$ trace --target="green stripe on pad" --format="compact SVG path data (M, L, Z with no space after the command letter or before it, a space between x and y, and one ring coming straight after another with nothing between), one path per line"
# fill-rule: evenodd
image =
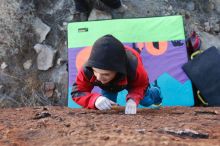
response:
M129 43L138 42L156 42L160 41L181 40L185 39L184 31L183 22L182 16L167 16L165 17L144 18L124 19L117 19L109 20L95 21L77 22L73 22L68 24L68 48L82 47L87 46L92 46L95 40L102 36L106 34L112 34L121 41ZM143 38L143 34L145 34L144 36Z

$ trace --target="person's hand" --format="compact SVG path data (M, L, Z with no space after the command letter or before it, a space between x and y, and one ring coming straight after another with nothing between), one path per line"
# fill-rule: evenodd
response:
M112 105L115 104L116 104L116 103L103 96L100 96L96 99L95 104L96 108L100 110L106 110L111 109Z
M134 100L130 99L129 98L126 104L125 110L125 114L136 114L137 108L137 106Z

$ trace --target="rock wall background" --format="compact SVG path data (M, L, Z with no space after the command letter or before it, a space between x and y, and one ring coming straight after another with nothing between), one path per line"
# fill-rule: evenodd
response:
M66 29L67 23L71 21L75 10L73 0L9 0L0 0L0 47L0 108L9 107L45 105L67 105L67 87L68 73L66 70L67 56L66 33ZM122 0L124 4L128 7L127 11L123 14L111 11L112 19L121 18L152 17L153 16L179 15L183 15L185 25L186 35L193 30L197 31L202 40L202 50L214 45L220 49L220 0L131 0ZM97 15L91 15L89 19L102 19Z

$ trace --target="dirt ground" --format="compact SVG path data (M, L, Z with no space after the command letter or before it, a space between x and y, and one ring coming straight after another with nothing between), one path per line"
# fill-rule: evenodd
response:
M160 109L139 109L136 115L124 115L124 109L116 109L108 111L102 111L83 109L70 109L66 107L60 107L48 106L46 107L36 107L32 108L28 107L24 108L19 108L1 109L0 120L0 146L60 146L87 145L91 146L96 145L107 145L105 146L116 145L132 146L139 145L162 146L167 145L172 146L176 145L181 146L220 146L220 107L213 108L195 107L164 107Z

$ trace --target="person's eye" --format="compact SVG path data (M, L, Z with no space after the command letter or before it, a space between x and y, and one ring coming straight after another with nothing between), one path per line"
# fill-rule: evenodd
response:
M108 74L103 75L106 77L107 77L111 76Z

